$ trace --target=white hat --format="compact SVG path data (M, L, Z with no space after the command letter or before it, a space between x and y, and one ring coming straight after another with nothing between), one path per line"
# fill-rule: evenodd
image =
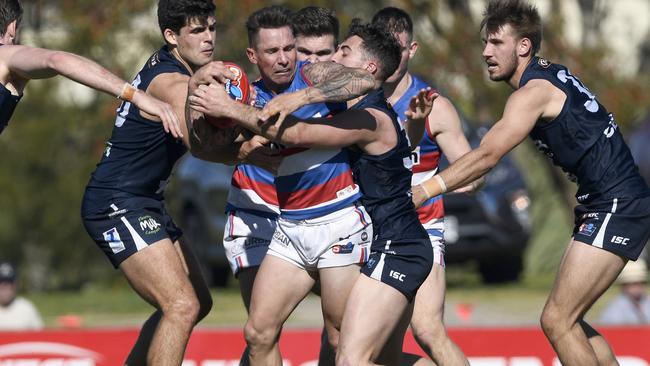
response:
M617 283L622 284L632 283L639 282L648 282L648 273L646 264L644 260L640 259L636 261L629 261L620 274L617 280Z

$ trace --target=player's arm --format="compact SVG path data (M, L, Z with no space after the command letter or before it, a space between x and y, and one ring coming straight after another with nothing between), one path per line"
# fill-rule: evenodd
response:
M169 104L160 101L135 88L100 65L89 59L67 52L22 46L8 46L3 48L0 58L6 62L6 67L15 75L22 79L24 84L27 80L48 78L60 75L92 88L120 98L135 105L140 109L162 121L165 130L178 137L182 134L178 116Z
M405 129L410 142L412 151L417 147L423 136L431 114L434 105L435 99L439 97L439 94L430 88L422 89L414 96L410 99L408 109L404 112L407 119L405 123Z
M187 97L201 85L207 86L216 82L225 83L227 79L232 79L236 76L220 61L213 61L197 70L189 79L187 83L186 92L183 96L185 101L183 105L184 124L188 134L187 145L192 155L203 160L228 164L233 164L239 162L249 162L250 158L255 159L259 150L260 140L248 141L241 133L241 128L217 128L206 121L204 114L191 108L187 102ZM264 166L266 161L259 161L260 166Z
M264 123L261 119L261 111L250 106L239 103L228 97L223 88L201 86L187 99L190 106L197 111L206 115L214 117L226 117L237 121L240 125L256 134L261 135L284 145L319 147L340 147L366 143L373 140L373 134L378 131L378 124L373 112L366 110L349 110L338 114L330 118L317 118L301 120L289 115L282 125Z
M269 102L264 108L261 118L265 121L278 114L276 123L281 124L285 117L301 107L308 104L328 102L343 102L363 95L380 86L374 78L368 71L358 68L351 68L332 62L321 62L313 64L307 64L300 70L307 81L311 83L310 87L295 92L278 95Z
M501 158L525 139L543 113L550 99L548 88L538 87L526 87L518 90L511 95L506 104L502 118L490 129L483 139L479 147L462 156L442 172L422 184L413 187L414 202L417 206L429 198L434 197L447 191L452 191L465 186L469 184L485 174L496 165Z
M462 156L471 151L471 148L463 130L459 114L454 106L447 98L439 97L434 102L433 107L428 119L428 129L451 165ZM458 192L472 192L479 188L484 182L484 178L481 177L465 186L454 191Z

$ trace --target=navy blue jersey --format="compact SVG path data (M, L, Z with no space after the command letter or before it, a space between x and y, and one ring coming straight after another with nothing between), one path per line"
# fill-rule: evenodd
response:
M87 187L86 198L91 201L101 201L120 192L141 196L162 199L162 193L174 165L179 158L187 151L182 141L165 132L161 123L142 117L138 108L130 102L123 102L117 110L117 115L111 138L108 142L104 153ZM178 73L190 76L189 71L169 51L165 46L151 56L131 84L135 87L145 92L153 79L160 74L169 73Z
M4 85L0 84L0 134L6 128L17 105L21 98L21 96L12 95L11 93Z
M399 125L396 113L387 105L383 91L379 89L370 93L350 109L375 109L383 112L390 116L399 139L395 147L380 155L370 155L351 148L350 159L355 179L359 185L363 194L361 201L372 219L375 238L373 242L373 251L377 246L381 246L388 240L395 242L406 239L428 241L428 237L419 220L410 195L412 172L411 151L405 132Z
M612 116L588 89L562 65L552 64L543 58L535 57L525 70L520 81L520 88L533 79L545 79L566 94L566 100L561 112L553 121L546 123L538 122L530 134L538 149L551 158L554 164L562 168L571 180L577 183L579 187L576 197L580 203L589 203L597 200L630 197L641 197L649 195L650 191L640 175L629 150Z

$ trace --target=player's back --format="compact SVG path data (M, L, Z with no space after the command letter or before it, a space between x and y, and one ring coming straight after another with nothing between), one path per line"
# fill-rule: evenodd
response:
M605 108L577 77L573 76L565 66L551 63L544 59L535 57L525 71L520 81L520 88L533 79L545 79L566 94L566 101L560 114L552 121L545 123L539 121L530 134L538 149L544 153L566 172L570 179L578 183L579 189L576 196L581 204L601 199L644 196L650 193L637 168L612 115Z
M382 111L391 117L398 139L396 146L381 155L371 155L360 152L355 148L351 148L351 162L355 179L359 184L363 194L361 201L372 219L375 238L372 246L388 241L396 242L402 240L421 240L428 241L428 237L419 220L410 196L411 182L411 152L405 132L399 125L395 112L386 103L382 89L371 92L350 109L363 109L370 108Z
M161 199L163 189L176 161L187 151L183 142L166 133L160 122L150 120L141 116L138 108L130 102L123 102L118 109L114 128L103 155L87 187L87 198L103 199L105 195L114 195L115 191ZM166 73L179 73L190 76L186 68L173 56L165 46L151 56L132 83L135 88L145 91L156 76Z

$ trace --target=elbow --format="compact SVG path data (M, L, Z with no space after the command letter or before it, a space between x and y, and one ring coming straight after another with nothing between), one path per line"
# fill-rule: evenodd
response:
M56 71L60 73L68 57L67 53L60 51L51 51L48 55L45 61L48 69Z

